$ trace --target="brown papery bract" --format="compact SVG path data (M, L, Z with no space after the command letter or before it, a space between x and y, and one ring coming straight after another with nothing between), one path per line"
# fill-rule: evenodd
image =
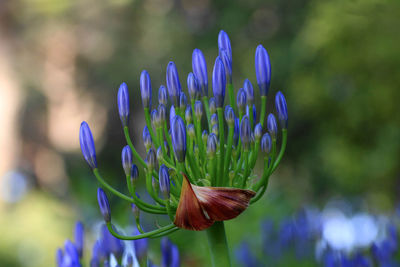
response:
M220 187L202 187L190 184L186 176L184 175L181 191L180 201L176 213L174 224L183 229L200 231L208 228L216 221L230 220L236 217L244 211L248 207L250 199L256 195L255 191L234 188Z

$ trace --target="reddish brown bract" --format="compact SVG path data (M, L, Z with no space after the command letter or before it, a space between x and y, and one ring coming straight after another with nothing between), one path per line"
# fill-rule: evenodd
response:
M206 229L212 225L216 221L220 221L232 219L236 217L248 207L250 199L255 196L255 191L234 188L218 187L201 187L191 184L184 175L181 191L180 201L178 205L174 222L175 225L181 228L198 231Z

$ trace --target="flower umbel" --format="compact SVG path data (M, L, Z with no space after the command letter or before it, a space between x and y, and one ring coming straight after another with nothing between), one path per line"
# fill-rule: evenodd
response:
M219 56L215 60L212 76L212 87L213 97L209 98L208 87L207 65L203 53L198 49L194 50L192 56L192 71L187 78L188 99L182 89L176 65L172 61L168 63L166 74L167 89L161 85L158 91L158 104L152 110L151 101L152 90L149 74L143 70L140 79L140 86L146 124L143 133L143 140L146 150L145 160L140 156L133 145L128 128L129 110L128 88L125 83L119 88L118 99L119 111L127 144L122 153L122 161L125 172L129 195L119 192L102 178L98 169L92 134L86 122L81 123L80 140L83 155L103 188L113 194L131 203L135 214L137 227L142 234L131 236L123 236L116 232L111 221L111 213L107 197L103 189L98 190L99 207L109 230L117 238L133 240L150 237L160 237L171 233L181 228L192 230L203 230L215 225L221 226L220 221L233 219L239 215L251 204L261 198L267 188L269 178L278 166L286 149L288 118L286 102L282 93L278 92L275 99L276 109L280 130L273 114L268 115L268 127L263 126L266 115L266 102L271 76L269 57L264 47L258 46L255 58L256 80L260 88L261 108L257 116L256 110L257 96L249 79L244 80L243 88L238 89L236 101L232 80L232 50L230 40L226 32L221 31L218 37ZM172 223L144 233L140 226L139 211L157 214L167 214ZM144 173L143 177L147 192L156 204L144 202L136 193L136 182L139 178L139 168ZM260 174L253 171L258 158L264 161L264 168ZM228 91L229 105L225 105L225 90Z

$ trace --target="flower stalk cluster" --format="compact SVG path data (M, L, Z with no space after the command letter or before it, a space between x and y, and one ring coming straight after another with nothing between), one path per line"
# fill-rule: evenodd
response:
M213 94L209 96L207 63L200 49L194 49L192 56L192 72L187 75L187 86L188 98L183 90L175 62L169 62L166 71L166 86L159 86L157 101L153 101L150 75L146 70L142 71L140 78L140 89L146 125L143 131L143 141L147 155L142 159L133 144L129 131L129 94L127 85L122 83L118 91L118 108L127 144L122 151L122 165L125 173L128 194L120 193L103 179L98 168L92 134L87 123L82 122L80 132L80 141L83 155L102 187L98 192L98 198L100 209L109 230L114 236L123 239L153 238L163 236L182 228L192 230L205 230L217 222L234 218L264 195L270 175L275 171L283 156L286 147L287 137L288 116L286 102L282 93L278 92L275 97L275 104L278 123L274 115L266 113L268 91L270 86L271 68L268 52L261 44L257 47L255 55L255 69L261 102L260 114L256 111L254 87L248 78L244 80L243 87L239 88L235 97L232 75L232 50L228 35L222 30L218 38L219 53L214 63L211 81ZM141 230L139 215L140 211L156 214L167 214L173 222L152 231L133 236L123 236L115 232L112 225L112 216L106 194L103 189L125 200L132 204L137 218L137 228ZM136 186L139 175L139 169L144 172L147 193L152 197L154 203L148 203L139 198L136 192ZM264 161L262 173L259 177L254 171L255 164L259 158ZM225 95L226 90L228 97L226 102Z

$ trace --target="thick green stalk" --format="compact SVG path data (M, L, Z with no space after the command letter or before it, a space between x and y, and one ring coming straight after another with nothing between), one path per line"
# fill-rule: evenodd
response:
M254 113L254 106L252 105L250 106L249 107L249 116L251 128L252 130L254 127L254 123L255 125L254 120L254 115L253 117Z
M260 122L260 123L263 128L264 124L266 110L267 96L261 96L261 105Z
M273 160L273 165L271 173L275 171L275 170L279 164L284 154L286 148L287 140L287 129L283 129L282 132L282 142L280 151L278 156L276 160L274 162Z
M163 199L159 198L153 187L152 182L152 177L151 172L146 172L146 188L151 197L158 203L164 206L165 206L165 201Z
M224 180L224 162L225 150L225 146L224 141L225 143L224 132L224 121L223 110L220 106L217 109L219 128L219 135L220 151L218 168L219 172L218 173L217 186L221 186Z
M231 265L229 250L226 237L224 223L223 221L216 221L211 227L206 230L207 234L210 251L211 257L212 266L217 267L230 267Z

